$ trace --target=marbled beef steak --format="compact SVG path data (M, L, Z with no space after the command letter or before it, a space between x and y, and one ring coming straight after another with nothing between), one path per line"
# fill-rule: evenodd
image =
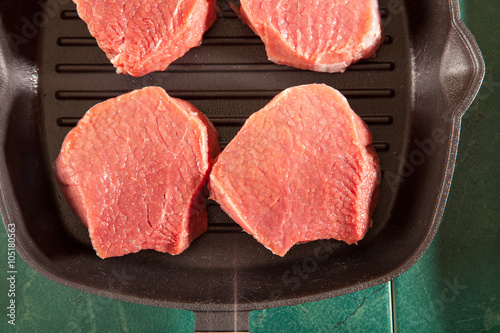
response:
M65 138L59 155L55 163L55 174L68 201L83 223L87 226L93 246L99 256L105 258L151 249L177 255L187 248L192 240L206 231L207 227L206 197L203 193L212 164L212 160L220 151L217 140L218 135L212 124L191 103L168 96L161 87L146 87L106 101L91 108Z
M232 218L260 242L276 254L283 256L295 244L314 240L331 238L344 241L349 244L355 243L363 238L371 223L371 215L378 200L378 188L380 177L378 158L372 146L372 136L364 122L353 111L344 97L336 90L325 85L313 84L290 88L277 95L268 105L250 117L237 135L217 158L210 176L209 187L211 195Z
M215 0L73 0L77 5L78 14L87 24L91 35L95 37L100 48L104 51L119 73L123 73L135 76L142 76L154 71L161 71L166 69L171 63L185 54L188 50L201 44L203 34L216 20Z
M350 65L362 59L371 57L380 45L383 37L380 13L377 0L293 0L286 1L276 0L241 0L240 14L243 19L265 43L267 55L271 61L281 64L308 70L323 72L342 72Z

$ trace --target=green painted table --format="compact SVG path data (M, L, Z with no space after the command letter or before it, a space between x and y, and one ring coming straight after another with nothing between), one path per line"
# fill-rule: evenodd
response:
M483 53L487 68L485 80L478 97L464 118L455 175L443 221L434 242L420 261L407 272L392 282L366 290L328 300L281 308L255 311L250 314L250 332L332 332L336 331L401 332L500 332L500 158L500 74L500 0L461 0L461 9L464 20L476 38ZM7 314L9 282L6 269L0 270L0 332L194 332L194 313L187 311L151 307L112 300L78 291L52 282L35 272L18 257L16 283L16 326L9 325ZM0 267L7 267L7 238L4 230L0 227Z

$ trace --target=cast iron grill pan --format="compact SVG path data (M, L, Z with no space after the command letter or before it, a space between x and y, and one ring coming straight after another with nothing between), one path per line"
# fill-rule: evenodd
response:
M2 94L7 102L2 107L3 160L2 169L3 219L16 222L18 251L28 263L44 275L60 283L89 292L126 301L196 311L196 330L221 330L248 329L248 311L328 298L380 284L404 272L422 255L437 230L449 188L458 141L460 118L477 92L484 70L481 56L473 39L458 20L457 1L423 1L394 5L394 1L380 1L386 39L375 56L350 66L344 74L317 73L274 64L268 61L263 44L248 27L243 25L224 0L219 2L218 21L205 35L202 46L192 50L164 71L137 78L117 74L76 13L74 4L53 1L45 6L48 19L27 42L14 47L7 42L9 33L22 34L24 16L29 19L42 10L35 1L23 0L17 4L0 4L4 27ZM175 256L149 251L103 260L95 255L86 230L68 206L53 176L52 166L65 136L90 107L106 99L146 86L161 85L171 96L188 100L208 116L216 127L222 148L233 138L249 115L263 107L279 92L289 87L309 83L325 83L341 91L372 131L382 170L381 201L373 217L373 226L358 245L350 246L338 241L318 241L296 246L283 258L274 255L241 230L213 201L208 201L209 229L182 254ZM115 284L117 272L128 278ZM435 130L442 134L440 140L435 140ZM295 272L293 266L300 266L302 273Z

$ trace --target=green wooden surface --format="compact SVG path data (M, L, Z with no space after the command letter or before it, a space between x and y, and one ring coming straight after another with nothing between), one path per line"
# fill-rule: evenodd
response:
M250 316L250 332L288 332L292 333L299 332L352 332L356 331L373 332L391 332L392 322L391 297L391 283L386 284L358 292L331 299L294 306L272 309L253 311Z
M500 332L500 189L500 109L500 59L499 55L500 17L500 0L462 0L461 7L462 15L481 47L487 66L486 78L478 98L464 118L454 180L442 224L432 245L420 261L407 272L393 282L341 297L296 306L256 311L250 314L250 332L391 332ZM16 326L9 325L7 314L9 283L7 269L7 239L5 231L0 227L0 320L0 332L194 332L194 314L188 311L158 308L117 301L84 293L52 282L35 272L17 256L16 261Z

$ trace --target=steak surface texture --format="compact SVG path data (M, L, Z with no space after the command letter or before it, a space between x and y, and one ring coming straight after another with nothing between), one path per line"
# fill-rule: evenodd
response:
M172 254L179 254L189 246L191 241L207 230L206 196L204 192L214 157L220 152L217 133L210 121L188 102L168 96L161 87L146 87L106 101L92 107L66 137L54 167L56 177L68 202L88 230L92 244L98 256L105 258L137 252L143 249L151 249Z
M165 70L171 63L185 54L188 50L201 44L203 34L216 20L215 0L115 0L111 1L95 0L72 0L76 3L79 16L87 23L91 35L96 38L98 45L106 54L119 73L129 74L136 77L145 75L151 72Z
M350 65L364 58L370 58L376 51L382 42L383 37L380 13L377 0L292 0L288 1L274 0L241 0L240 16L264 42L268 58L275 63L310 70L322 72L342 72Z
M220 203L223 210L246 231L277 255L284 256L294 244L321 239L337 239L352 245L363 238L371 224L371 216L378 201L378 187L380 180L378 158L372 145L372 136L365 123L356 115L340 92L326 85L312 84L289 88L279 94L264 108L250 116L240 131L217 158L210 175L209 186L211 197Z

